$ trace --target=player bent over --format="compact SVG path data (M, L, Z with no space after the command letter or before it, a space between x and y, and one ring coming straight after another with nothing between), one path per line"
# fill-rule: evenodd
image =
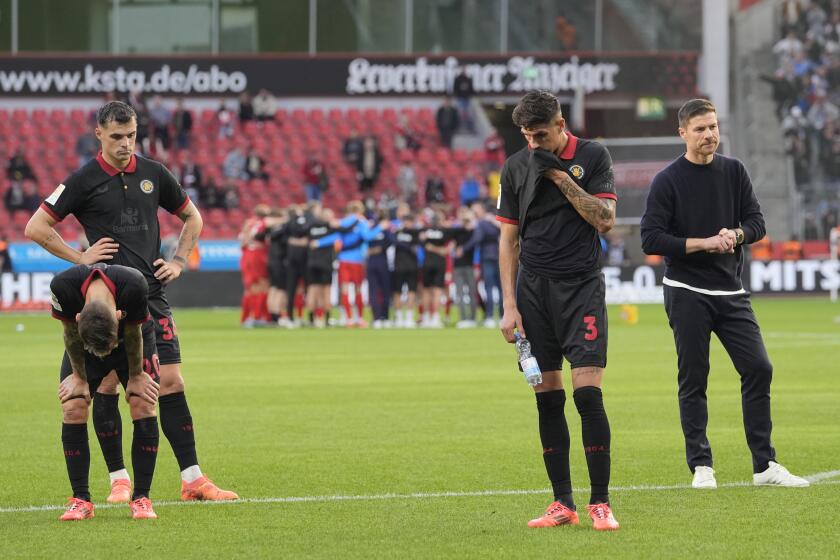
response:
M66 521L91 518L95 515L88 484L90 460L87 426L91 397L105 376L114 371L124 387L134 425L132 456L135 484L129 505L134 519L156 519L149 496L158 451L159 433L155 409L158 398L159 380L154 330L147 306L148 286L142 274L132 268L97 264L75 266L57 275L51 282L52 302L52 316L63 321L65 351L60 377L59 396L63 414L62 441L68 474L73 492L65 512L59 519Z

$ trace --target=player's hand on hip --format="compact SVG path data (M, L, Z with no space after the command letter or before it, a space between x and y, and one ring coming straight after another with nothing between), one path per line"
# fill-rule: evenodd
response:
M74 398L84 398L86 402L90 402L91 398L88 382L82 379L78 374L73 373L60 382L58 393L58 398L62 404Z
M126 401L130 401L131 397L137 397L148 403L153 405L157 403L159 391L159 384L146 373L141 374L130 377L126 386Z
M183 268L179 263L165 260L160 258L153 262L154 266L159 267L155 273L155 277L166 285L180 277Z
M518 331L521 337L526 337L522 323L522 319L521 315L516 308L510 308L506 307L500 322L500 329L506 341L510 343L515 342L515 338L514 331Z
M119 245L112 238L104 237L97 241L82 253L79 264L91 265L105 260L109 260L113 259L113 254L118 251Z

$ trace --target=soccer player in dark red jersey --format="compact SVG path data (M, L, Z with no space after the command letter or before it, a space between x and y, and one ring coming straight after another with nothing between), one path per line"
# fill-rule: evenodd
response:
M513 119L529 145L507 159L504 165L496 215L501 224L499 263L505 311L500 325L503 336L510 343L515 341L515 331L528 339L544 377L535 388L543 456L555 499L544 515L529 522L529 527L547 527L580 523L572 496L569 458L570 436L564 413L566 397L561 372L564 357L569 363L575 404L581 417L583 446L591 484L588 511L596 530L616 530L619 526L610 508L608 489L610 473L610 429L602 398L601 385L607 360L607 322L604 279L599 267L600 249L599 234L611 230L615 219L616 198L611 158L605 148L596 142L577 138L568 131L557 98L548 91L526 93L513 111Z
M252 327L258 325L267 325L271 322L267 304L269 283L268 272L268 225L266 220L271 210L266 205L258 205L255 209L255 215L246 220L239 235L242 254L240 262L240 266L243 282L243 293L241 319L241 325L245 327Z
M184 392L178 334L165 294L165 285L179 277L186 265L187 257L196 245L203 225L200 214L169 170L158 162L135 155L134 148L137 131L137 115L129 105L115 100L106 104L98 111L95 133L101 144L101 153L69 177L45 200L26 226L25 235L56 256L77 264L92 264L103 261L135 268L143 274L149 286L148 304L155 326L157 347L161 365L159 406L161 427L172 447L181 470L182 485L181 496L183 500L223 500L239 498L235 493L219 489L202 472L198 465L192 419ZM123 462L115 377L110 375L100 386L94 398L93 423L98 434L110 434L99 438L112 480L112 501L127 501L126 483L127 477ZM177 215L184 223L175 254L170 262L160 256L160 228L157 215L159 207ZM53 227L71 213L80 221L91 247L82 253L67 245Z
M101 264L78 265L56 275L51 283L52 315L63 322L65 351L58 394L63 412L62 438L65 460L73 492L65 512L60 518L64 522L94 517L94 510L89 491L89 476L90 454L88 442L87 422L91 395L107 375L116 375L124 386L133 421L132 462L136 484L131 498L130 507L134 519L156 518L149 496L157 455L159 436L155 407L158 397L159 381L154 329L147 303L148 284L136 269Z

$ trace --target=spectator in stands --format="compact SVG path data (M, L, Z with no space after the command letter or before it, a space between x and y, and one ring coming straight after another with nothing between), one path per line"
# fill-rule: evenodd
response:
M466 127L467 131L471 133L475 133L475 128L470 106L474 92L472 77L467 76L465 68L462 67L458 76L454 79L452 88L455 101L458 108L459 118L461 124Z
M33 179L25 179L23 182L23 209L30 213L34 213L39 208L41 201L38 191L37 184Z
M451 98L445 97L442 105L438 109L436 115L436 123L440 139L442 147L451 148L453 136L458 128L460 119L456 108L452 106Z
M342 155L345 162L355 168L360 160L363 150L363 143L356 129L352 129L349 137L344 142L342 150Z
M493 128L491 132L487 137L484 142L485 159L491 169L501 169L506 158L505 144L503 139L497 129Z
M92 159L95 158L99 150L99 143L94 133L89 129L77 138L74 151L78 158L78 165L80 167Z
M179 98L176 102L176 108L172 117L172 121L175 134L176 149L183 150L189 148L190 142L190 136L193 125L193 120L191 112L184 107L183 100Z
M320 201L323 193L326 189L328 179L324 165L319 159L313 157L306 161L303 166L302 171L305 193L307 202L315 202Z
M403 150L407 149L417 152L422 146L418 134L413 128L409 120L406 115L400 115L398 121L395 133L394 143L397 150Z
M815 96L812 104L808 111L807 116L809 122L818 137L822 132L825 127L827 122L837 120L840 116L837 106L827 99L827 93L824 89L820 89L815 92Z
M255 115L250 95L246 90L239 95L239 108L238 115L240 124L244 125L246 122L254 120Z
M360 158L357 162L357 177L359 189L363 196L368 196L375 186L380 174L383 160L377 144L376 138L372 136L366 136L363 142L363 149Z
M791 29L784 38L778 41L773 47L773 52L778 55L782 64L794 61L797 56L803 52L803 45L796 35L795 31Z
M196 201L200 201L202 190L202 173L200 167L194 162L190 151L184 151L180 168L179 181L188 194L191 200Z
M160 96L154 96L151 101L149 107L149 116L155 140L155 149L150 151L157 153L168 150L171 146L170 127L172 124L172 113L164 104Z
M266 180L269 178L268 174L265 170L265 161L259 155L254 147L250 147L247 154L245 170L249 179L259 179Z
M200 206L204 208L223 208L224 206L223 202L224 194L221 188L216 184L215 179L211 176L206 181L201 183L197 186L198 192L198 198Z
M7 177L12 183L21 182L25 179L35 180L35 176L31 166L27 160L22 149L18 149L10 159L7 168Z
M273 120L277 109L276 106L276 98L266 89L264 88L259 90L258 94L253 98L253 110L256 120L262 122Z
M229 138L234 135L234 116L232 111L227 106L224 101L222 101L217 111L216 115L218 126L218 134L220 139Z
M4 204L6 209L10 214L19 211L25 211L25 195L22 181L14 181L10 183L9 187L4 195Z
M247 162L247 158L243 151L239 146L235 146L227 154L223 162L222 168L224 177L228 179L240 180L247 180L248 176L246 168Z
M476 173L474 169L470 169L465 176L459 188L459 198L461 206L467 207L480 198L480 186L476 177Z
M149 141L150 121L149 113L146 101L141 90L134 90L129 92L126 101L135 111L137 115L137 123L136 146L145 153L150 151ZM112 100L106 94L106 101Z
M773 98L776 105L776 114L778 119L782 121L792 105L796 102L798 93L796 84L793 80L789 79L783 69L779 69L774 75L769 75L763 74L759 76L761 80L768 82L771 85Z
M240 197L236 183L231 182L226 184L223 190L221 199L222 203L222 208L225 210L229 210L239 208L240 204Z
M416 173L414 167L411 163L411 157L406 155L402 158L402 162L398 171L396 180L401 201L407 203L412 210L416 208L417 202L417 197L418 189Z
M494 205L496 203L501 189L501 173L500 169L493 169L486 175L487 197Z
M439 173L434 169L432 169L427 179L425 186L425 205L430 206L444 204L445 202L445 185Z

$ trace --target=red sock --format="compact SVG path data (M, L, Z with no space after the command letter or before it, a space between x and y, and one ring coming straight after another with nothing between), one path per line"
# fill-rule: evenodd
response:
M324 309L319 307L320 308L316 308L314 312L316 319L320 319L324 317Z
M361 286L357 286L355 296L356 306L358 313L359 319L362 319L364 315L364 304L361 291Z
M295 308L298 319L303 317L303 311L305 304L305 299L303 293L299 292L295 298Z
M246 293L242 295L241 310L241 315L240 322L243 323L247 319L250 314L251 306L251 295Z
M348 294L345 293L341 295L341 301L347 320L352 320L352 308Z
M266 321L270 321L270 314L267 307L267 292L263 292L256 295L257 303L257 307L256 314L258 319L261 319Z

